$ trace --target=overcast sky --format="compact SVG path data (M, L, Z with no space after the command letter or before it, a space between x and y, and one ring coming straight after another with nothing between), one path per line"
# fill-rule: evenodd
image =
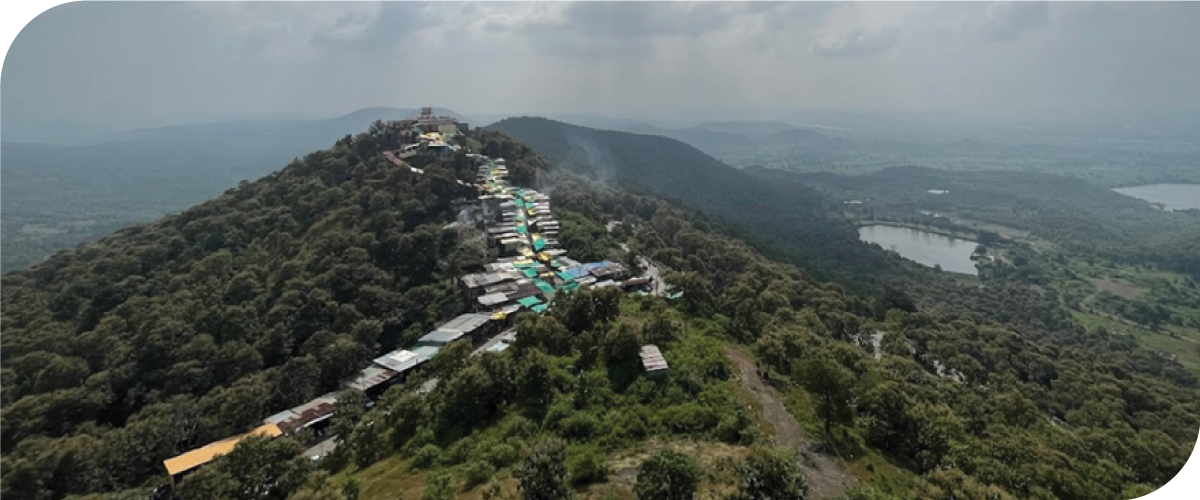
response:
M5 60L0 90L5 126L19 122L88 122L140 126L244 117L287 116L331 117L368 106L416 107L426 103L466 113L590 112L629 117L768 108L837 108L957 112L986 116L1023 115L1087 116L1092 114L1200 110L1200 4L1194 3L659 3L630 2L468 3L142 3L84 2L55 7L34 20L18 35Z

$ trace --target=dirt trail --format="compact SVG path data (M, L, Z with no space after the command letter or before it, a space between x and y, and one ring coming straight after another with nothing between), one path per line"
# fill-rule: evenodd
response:
M805 476L813 499L833 499L842 496L850 486L854 484L855 478L846 471L830 456L815 450L816 443L807 437L797 421L784 406L774 388L767 385L759 376L754 360L745 353L729 347L727 353L735 362L739 371L739 379L742 386L756 398L762 406L763 418L774 426L773 445L793 450L800 456L799 465Z

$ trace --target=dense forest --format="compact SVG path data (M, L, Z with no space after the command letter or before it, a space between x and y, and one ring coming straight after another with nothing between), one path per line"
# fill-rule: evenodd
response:
M764 427L746 407L728 352L752 352L796 408L814 407L821 438L862 481L847 499L1119 499L1141 495L1173 478L1194 446L1200 407L1194 375L1124 338L1075 325L1054 300L1013 282L982 292L857 242L853 232L826 211L824 198L782 194L685 146L672 149L636 136L577 136L550 121L530 148L490 130L476 136L485 154L507 158L513 181L545 191L565 215L563 242L571 252L602 252L605 222L620 222L609 237L667 268L666 280L685 292L679 302L590 290L558 300L549 314L521 321L512 350L477 357L458 347L434 358L438 389L422 395L409 386L394 387L369 411L352 395L341 401L334 426L341 443L334 453L313 464L290 439L253 439L184 480L178 493L183 499L450 498L465 492L491 498L549 499L600 495L591 485L621 482L612 458L643 442L682 442L728 450L729 464L709 453L681 454L664 448L637 462L635 487L613 493L619 498L763 498L817 498L818 491L798 473L803 461L768 447ZM161 459L247 429L272 412L320 394L372 356L407 343L464 308L452 292L455 277L480 265L444 225L453 219L452 200L473 194L454 180L470 178L475 166L463 156L422 162L419 176L383 161L377 127L173 217L128 229L3 277L3 496L51 500L85 494L137 495L162 482ZM672 372L659 382L639 376L635 352L642 343L659 344ZM853 286L862 260L884 269L864 292L825 281L807 268L825 266ZM809 241L782 264L758 249ZM575 149L541 151L539 143L572 140ZM699 212L649 193L650 189L706 209ZM416 483L416 492L396 491L396 474ZM653 488L664 477L680 478L669 492ZM776 246L749 244L743 230Z

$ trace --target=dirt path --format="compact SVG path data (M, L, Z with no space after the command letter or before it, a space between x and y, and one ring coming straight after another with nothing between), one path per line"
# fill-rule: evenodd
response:
M854 484L855 478L844 470L831 456L815 451L816 443L807 438L803 430L781 401L774 388L766 385L758 374L754 360L745 353L729 347L727 353L735 362L739 371L739 380L743 387L755 397L762 406L763 418L772 424L776 430L772 440L775 446L791 449L800 455L800 467L806 478L813 499L831 499L839 497L845 493L846 489Z

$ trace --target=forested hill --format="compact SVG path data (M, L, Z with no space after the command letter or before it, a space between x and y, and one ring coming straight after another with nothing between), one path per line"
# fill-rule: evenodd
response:
M752 451L779 420L843 451L841 467L876 490L855 492L854 499L1124 499L1142 495L1175 476L1194 444L1200 405L1194 378L1125 338L1057 323L1016 302L1006 313L1028 323L1019 325L920 307L903 295L871 300L806 276L792 266L770 261L706 217L656 197L558 175L531 148L489 131L472 137L488 156L505 157L513 184L544 183L563 226L560 241L569 252L620 242L663 267L663 280L679 288L678 300L588 290L555 301L549 312L518 322L515 343L503 353L472 356L468 343L449 347L430 363L438 384L430 393L396 385L368 410L354 397L339 401L331 427L340 444L317 462L307 458L291 438L252 439L181 480L180 500L468 498L634 497L633 478L655 467L642 451L659 446L686 449L701 465L664 469L715 495L737 491L737 498L831 498L829 487L804 494L811 467L798 457ZM59 500L71 495L124 492L104 499L146 498L146 487L164 483L162 459L247 430L272 413L321 395L374 356L410 342L460 311L453 277L480 264L444 225L453 219L453 200L475 192L456 181L473 178L477 167L464 155L419 164L423 174L385 162L377 127L180 214L126 230L2 278L1 318L3 498ZM759 415L747 402L777 389L748 385L756 376L752 354L778 387L777 411ZM671 369L661 380L645 378L638 352L647 342L658 346ZM750 187L685 149L709 178ZM656 168L645 158L617 156L619 171ZM631 139L649 159L665 160L656 142ZM821 453L832 446L793 445L790 452ZM652 484L639 498L690 497L656 493ZM658 183L687 177L660 169Z
M125 229L99 241L59 253L34 267L3 275L2 393L4 497L35 498L133 487L162 474L162 460L187 449L240 433L272 412L299 404L334 388L337 382L381 352L426 334L432 325L462 311L452 295L458 267L472 264L443 226L453 220L451 200L476 193L456 181L474 176L475 164L466 158L429 168L420 176L384 161L378 135L363 134L309 155L256 182L245 182L215 199L159 221ZM528 176L533 166L510 162L514 176Z
M676 200L715 217L735 223L769 243L815 275L856 284L869 283L874 279L873 272L882 268L883 256L859 242L855 227L831 215L834 211L830 201L815 191L802 188L789 188L785 193L771 184L727 165L677 140L656 136L590 129L542 118L521 117L506 119L489 126L528 145L555 164L582 172L599 180L631 187L636 186Z

